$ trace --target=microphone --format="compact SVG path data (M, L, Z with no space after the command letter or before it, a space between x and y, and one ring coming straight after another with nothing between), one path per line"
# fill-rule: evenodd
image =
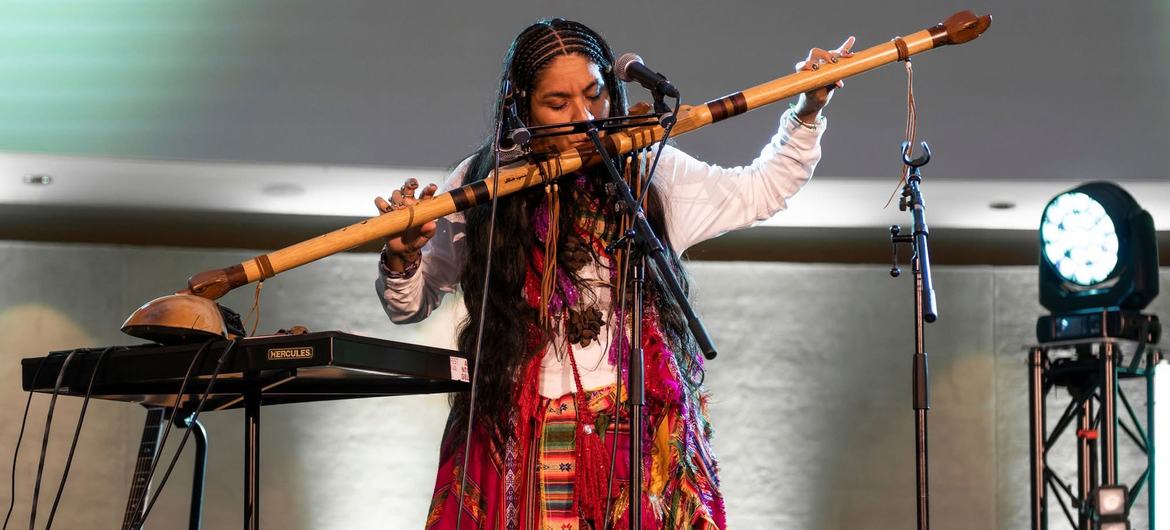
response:
M524 150L531 138L531 133L518 117L516 110L514 96L507 90L508 84L505 80L505 99L503 113L503 122L500 136L497 142L498 149L501 161L506 163L511 162L523 156Z
M615 71L618 78L626 82L635 82L652 91L675 98L679 98L679 92L662 74L655 72L646 67L641 57L633 53L626 53L617 59L615 63Z
M513 120L507 119L508 127L502 132L501 137L498 141L498 152L501 162L506 163L512 162L524 156L531 134L527 128L513 124Z

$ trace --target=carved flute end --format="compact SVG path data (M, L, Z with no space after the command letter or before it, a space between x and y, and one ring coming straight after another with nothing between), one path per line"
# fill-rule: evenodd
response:
M991 26L992 18L990 14L979 16L969 10L965 10L952 15L939 25L945 30L946 38L944 44L961 44L971 41L983 34Z
M217 300L235 288L248 283L243 267L238 264L226 268L204 271L191 276L188 281L188 288L178 294L191 294L211 300Z

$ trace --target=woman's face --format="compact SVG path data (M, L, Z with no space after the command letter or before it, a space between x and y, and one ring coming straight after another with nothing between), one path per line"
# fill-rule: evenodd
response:
M580 55L562 55L555 58L537 75L529 101L531 125L544 125L609 117L610 103L606 83L597 64ZM551 140L558 147L563 147L567 144L586 140L587 136L582 133L565 137L555 137Z

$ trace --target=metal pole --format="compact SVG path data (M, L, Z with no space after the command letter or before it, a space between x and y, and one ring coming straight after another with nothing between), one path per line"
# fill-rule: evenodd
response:
M1155 453L1158 443L1166 444L1168 441L1156 439L1154 373L1160 359L1154 348L1148 348L1146 355L1146 366L1145 370L1147 405L1147 468L1148 474L1147 487L1148 509L1148 527L1152 530L1157 530L1156 517L1156 480ZM1168 404L1161 404L1162 407Z
M1046 420L1044 382L1044 369L1045 351L1039 347L1033 347L1030 352L1029 367L1029 388L1030 408L1029 413L1030 435L1031 478L1031 530L1046 530L1048 526L1047 521L1047 490L1045 478L1046 471L1045 456Z
M244 393L245 409L245 473L244 526L245 530L259 530L260 506L260 488L259 483L260 459L260 391L252 377L246 376L249 381Z
M641 461L643 452L642 441L642 410L645 403L644 382L644 356L641 326L644 282L645 278L645 256L635 258L632 283L634 297L633 301L631 342L632 342L629 372L630 433L629 474L629 530L640 530L642 526L641 513L642 472Z
M1078 494L1079 503L1078 514L1078 530L1091 530L1091 514L1088 509L1095 480L1095 467L1093 431L1093 401L1090 396L1085 398L1077 412L1078 425L1077 432L1077 448ZM1082 389L1083 393L1090 389Z
M920 257L916 251L912 261L915 283L915 349L912 380L913 406L915 412L916 480L917 504L917 530L929 530L929 505L927 413L929 409L929 386L927 354L924 350L924 277Z
M1103 485L1117 485L1117 446L1116 431L1117 427L1116 406L1117 384L1116 361L1116 352L1115 345L1111 342L1103 342L1101 353L1101 384L1100 388L1102 405L1101 438L1102 471Z
M192 484L189 523L189 530L199 530L201 526L201 520L204 492L208 446L206 430L197 419L191 423L190 427L193 432L196 443Z

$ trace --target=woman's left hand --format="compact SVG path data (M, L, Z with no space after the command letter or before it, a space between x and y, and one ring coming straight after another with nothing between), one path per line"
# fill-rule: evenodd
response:
M844 81L838 80L833 84L812 90L801 95L795 109L796 117L803 122L812 123L816 121L820 112L828 103L832 96L834 90L844 86ZM827 51L819 48L811 49L806 59L797 63L794 68L798 71L819 69L822 64L835 63L841 58L847 58L853 55L851 49L855 41L854 37L850 36L836 49Z

